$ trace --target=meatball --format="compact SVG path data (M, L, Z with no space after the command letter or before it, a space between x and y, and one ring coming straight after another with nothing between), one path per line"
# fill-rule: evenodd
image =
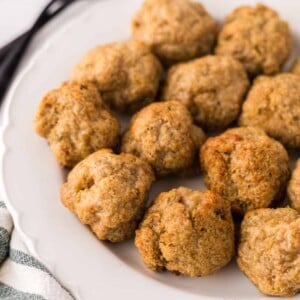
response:
M103 99L110 107L123 112L133 112L150 103L155 99L162 73L162 68L157 58L152 54L147 46L139 42L131 41L113 43L97 47L86 54L73 71L72 80L79 81L85 79L90 80L95 82Z
M271 74L279 72L282 65L287 59L292 47L292 36L288 24L279 18L278 14L273 10L263 5L259 4L254 7L249 6L245 6L235 9L226 19L225 24L219 35L217 45L215 52L221 55L231 55L240 61L245 67L248 73L254 76L258 74Z
M300 148L300 77L293 74L283 73L273 77L261 76L256 79L243 105L242 112L238 123L242 126L256 126L262 128L270 136L278 140L286 146L290 148Z
M289 160L287 152L281 144L269 137L261 130L257 128L246 127L230 129L218 136L210 138L205 142L201 149L200 159L204 174L204 181L208 189L220 195L231 202L233 212L240 214L252 209L267 207L275 200L280 200L284 193L287 181L289 177Z
M141 158L149 163L153 168L159 177L170 174L175 174L191 167L196 157L198 149L204 141L205 137L204 132L200 128L193 125L192 118L190 114L183 104L176 101L154 103L149 105L133 116L129 126L123 137L122 146L122 152L131 153Z
M300 58L298 58L295 62L292 68L291 72L297 75L300 75Z
M181 102L188 108L197 124L205 129L210 130L221 129L226 127L235 120L240 112L242 102L245 94L249 86L247 75L242 65L236 60L228 56L208 56L189 62L176 65L169 70L162 97L165 100L177 100Z
M182 187L166 192L162 193L155 199L154 203L148 210L136 233L135 243L146 266L155 271L159 271L166 269L173 272L191 276L201 276L208 275L218 270L227 264L231 259L234 253L234 226L231 215L229 203L217 195L209 191L194 191L187 188Z
M150 166L145 162L134 156L129 154L113 154L111 150L107 149L102 149L92 154L75 166L68 176L67 181L62 187L61 192L61 199L64 205L71 211L75 213L83 224L87 224L100 240L108 240L112 242L120 242L125 240L131 238L144 211L146 202L151 184L154 180L154 176Z
M149 45L156 55L161 59L164 64L169 64L181 61L184 61L210 53L215 41L217 30L216 22L208 13L201 4L193 1L185 0L145 0L141 9L137 12L132 21L132 33L135 40L141 41Z
M296 166L292 174L292 176L288 186L288 194L291 206L299 212L300 212L300 159L297 160Z
M119 122L108 110L104 104L94 84L87 82L76 83L72 82L65 82L60 87L49 92L45 95L40 104L34 121L36 133L47 139L56 158L62 166L72 167L87 156L97 150L108 147L113 148L119 143Z
M291 296L299 292L300 288L300 215L294 210L290 208L280 208L276 209L265 208L251 211L246 214L241 227L241 240L238 249L238 254L237 261L240 268L245 274L258 288L264 294L276 296Z

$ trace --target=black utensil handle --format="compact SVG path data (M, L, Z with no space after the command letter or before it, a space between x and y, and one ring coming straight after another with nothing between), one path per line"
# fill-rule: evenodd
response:
M23 37L15 44L11 48L6 55L0 66L0 102L2 102L6 91L10 83L16 69L29 43L36 32L47 22L70 4L76 0L52 0L45 8L37 19L34 24L29 31L25 33Z
M5 58L7 54L11 51L13 47L15 47L27 36L30 31L31 30L27 30L27 31L23 33L13 40L4 46L0 48L0 65ZM52 18L65 8L65 5L66 4L63 4L55 9L55 10L51 12L51 14L48 13L43 15L43 17L39 19L38 25L41 26L42 26L45 24ZM70 0L65 2L67 3L68 6L68 2L72 2L74 1ZM48 11L50 9L49 4L47 7Z
M37 20L35 22L33 26L34 27L37 29L38 29L42 26L59 13L70 4L77 0L53 0L48 4L39 16Z
M20 35L16 38L4 46L0 48L0 65L4 60L5 58L12 49L18 45L26 36L28 34L29 30Z
M8 82L7 82L5 78L1 78L0 81L0 98L1 100L4 96L6 92L6 86L10 83Z
M30 35L27 35L18 46L13 48L8 54L5 58L5 59L0 66L0 100L2 100L13 76L16 69L25 50L28 44L30 39Z

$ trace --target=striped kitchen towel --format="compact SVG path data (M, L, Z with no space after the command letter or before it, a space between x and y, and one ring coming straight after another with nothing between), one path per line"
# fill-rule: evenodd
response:
M13 223L12 218L7 209L4 203L0 201L0 300L74 300L75 298L65 289L61 285L51 274L46 267L30 254L15 230L13 230Z

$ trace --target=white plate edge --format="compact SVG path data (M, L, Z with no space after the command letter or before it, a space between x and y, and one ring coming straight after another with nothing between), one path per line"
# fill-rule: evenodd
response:
M80 12L78 15L74 15L65 23L63 27L56 31L53 31L47 35L47 40L43 42L40 48L33 51L33 53L29 54L29 59L19 71L8 90L8 91L3 100L2 115L3 119L0 128L0 179L1 183L0 190L2 199L5 203L13 219L14 225L24 243L33 256L39 260L49 269L55 270L56 263L52 261L45 259L42 260L39 254L38 248L36 245L36 238L22 230L22 222L23 215L14 208L9 199L8 193L6 188L4 172L4 163L5 157L9 151L9 148L5 141L6 132L10 130L11 126L10 117L10 106L12 102L18 86L35 65L38 59L51 45L55 40L75 23L80 21L80 19L85 18L89 13L90 7L87 7L88 3L85 3L85 11ZM72 287L72 293L78 300L82 299L78 287L73 285L71 282L67 284ZM111 0L103 0L107 2Z

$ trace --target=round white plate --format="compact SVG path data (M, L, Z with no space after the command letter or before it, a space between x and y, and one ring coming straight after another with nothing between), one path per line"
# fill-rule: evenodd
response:
M58 86L60 82L68 79L72 67L87 50L99 44L130 38L130 18L141 4L141 0L112 0L110 1L92 2L78 15L65 22L40 50L33 56L11 89L5 106L3 139L4 147L1 164L1 174L4 185L4 195L9 208L13 215L16 227L22 234L28 247L78 299L90 300L126 298L131 299L206 299L210 298L221 299L260 299L264 298L238 269L234 262L216 274L201 278L189 278L168 273L157 274L146 269L141 261L137 251L134 247L132 241L115 245L98 241L89 230L78 221L60 202L59 191L66 175L55 160L45 140L37 136L32 129L33 118L39 102L45 92ZM300 40L300 29L298 25L300 2L296 0L268 0L262 1L278 10L284 19L288 20L294 31L295 39ZM253 4L257 1L229 0L225 1L215 0L204 0L202 1L213 16L220 20L234 8L242 4ZM159 191L182 185L194 188L204 188L199 178L181 180L161 181L155 185L150 196L151 200ZM299 49L299 43L294 50Z

